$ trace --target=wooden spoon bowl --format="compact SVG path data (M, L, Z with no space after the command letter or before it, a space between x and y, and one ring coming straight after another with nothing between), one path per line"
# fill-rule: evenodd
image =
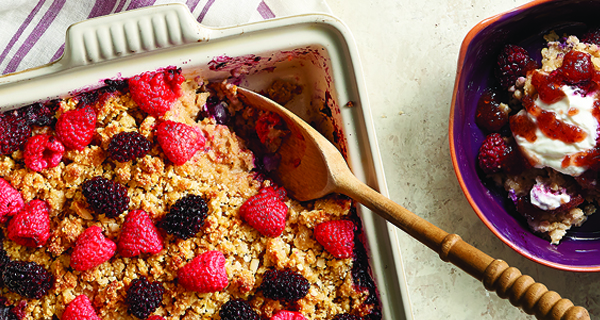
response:
M237 92L239 98L249 106L276 113L284 120L291 133L284 139L280 148L281 162L274 176L286 189L290 196L300 201L316 199L331 193L340 193L348 196L364 205L439 254L442 260L452 263L482 282L487 290L494 291L502 298L508 299L514 305L523 309L526 313L535 315L538 319L557 320L574 320L591 319L585 308L574 305L570 300L561 298L559 294L546 288L543 284L535 282L530 276L522 275L518 269L511 267L504 261L495 259L463 241L458 235L446 232L380 194L357 179L352 173L341 153L327 139L296 115L269 99L248 90L238 87Z

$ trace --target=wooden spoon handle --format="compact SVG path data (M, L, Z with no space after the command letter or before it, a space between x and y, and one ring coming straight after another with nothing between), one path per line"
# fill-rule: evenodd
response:
M452 263L482 282L487 290L494 291L503 299L508 298L513 305L520 307L528 314L534 314L537 319L552 320L577 320L590 319L589 313L585 308L576 306L568 299L563 299L558 293L548 290L543 284L535 282L530 276L524 275L516 268L508 266L506 262L493 258L462 240L460 236L446 232L373 190L348 172L334 177L337 181L338 188L337 192L345 194L365 205L382 216L389 221L438 253L442 260Z

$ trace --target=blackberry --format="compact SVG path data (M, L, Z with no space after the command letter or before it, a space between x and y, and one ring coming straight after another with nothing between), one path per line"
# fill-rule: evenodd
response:
M187 195L176 202L170 209L168 214L164 217L159 226L169 234L173 234L183 239L187 239L195 235L201 228L207 215L208 209L207 203L205 201L201 196L195 195Z
M144 276L133 280L126 292L126 302L128 305L128 312L134 316L144 320L159 307L163 299L163 295L165 292L163 285L158 281L150 283Z
M251 307L245 300L237 299L233 300L230 300L223 305L220 310L219 313L221 320L260 320L259 316Z
M54 283L54 278L46 269L34 262L16 261L11 261L6 264L2 274L2 279L6 287L11 291L21 295L21 296L32 299L39 299L46 294L52 287Z
M3 247L0 247L0 286L2 286L4 284L1 276L2 273L5 268L6 265L11 261ZM0 244L2 243L1 240L2 241L0 237ZM1 316L0 319L2 319Z
M215 96L211 96L206 100L205 110L202 114L206 117L213 117L217 124L226 124L229 119L229 115L227 109L228 106L226 102L220 100Z
M498 93L495 90L487 89L480 97L477 104L475 119L476 124L481 128L489 132L499 132L509 121L510 108L506 105L501 103Z
M0 152L3 154L9 154L20 149L31 135L31 128L26 118L21 115L18 111L11 111L0 116Z
M52 124L57 120L54 116L56 110L59 105L54 103L46 104L39 103L35 103L18 109L18 111L22 117L26 119L29 125L43 126L47 126Z
M335 316L332 320L361 320L364 318L355 315L347 314L349 313L345 313L343 314L339 314Z
M82 192L91 208L98 214L105 214L106 217L113 218L118 216L125 211L128 210L130 200L127 194L127 188L118 183L102 177L98 176L84 182L82 188Z
M500 172L504 166L504 162L507 157L512 151L501 135L497 133L492 133L486 137L480 148L478 156L478 162L479 166L486 174L490 174Z
M260 289L262 290L264 296L271 299L290 302L296 301L305 297L309 290L310 286L309 281L300 274L290 270L277 271L279 270L270 270L265 273Z
M83 92L76 96L77 104L77 108L79 109L83 108L87 106L93 106L100 100L101 96L101 91L99 90L91 90L93 91Z
M128 91L128 84L126 80L115 80L107 79L103 81L106 85L106 87L104 87L107 92L112 92L119 91L123 93L124 93Z
M142 135L136 132L121 132L112 137L107 150L113 160L120 162L127 162L145 156L151 148L151 143Z
M527 72L535 69L538 67L537 63L533 60L525 49L519 46L509 44L504 47L497 59L496 75L500 82L501 86L505 89L507 89L514 85L517 79L522 76L526 76Z
M596 44L596 45L600 46L600 28L594 28L590 30L589 30L584 34L583 34L581 38L581 42L592 44Z

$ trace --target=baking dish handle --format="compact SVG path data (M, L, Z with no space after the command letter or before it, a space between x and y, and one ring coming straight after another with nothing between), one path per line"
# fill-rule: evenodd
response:
M178 3L163 5L153 6L87 20L71 25L67 30L64 53L60 61L63 68L69 68L107 61L126 56L207 40L211 32L209 28L203 27L198 23L185 5Z

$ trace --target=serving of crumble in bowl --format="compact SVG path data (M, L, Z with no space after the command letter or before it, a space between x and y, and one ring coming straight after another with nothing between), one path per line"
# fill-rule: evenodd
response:
M597 149L599 104L598 75L600 64L599 44L595 39L600 33L595 15L600 9L600 1L533 1L525 5L482 21L469 32L462 44L453 96L449 130L452 161L461 187L477 215L492 232L506 244L527 258L547 266L563 270L583 272L600 272L600 216L596 212L599 205L596 185L598 168Z

